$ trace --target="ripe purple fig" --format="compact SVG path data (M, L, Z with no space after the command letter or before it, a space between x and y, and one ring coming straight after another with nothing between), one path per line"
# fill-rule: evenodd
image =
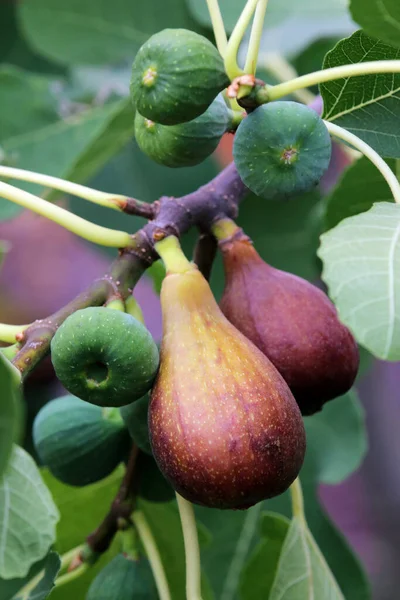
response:
M274 268L263 261L248 238L240 233L220 242L226 277L225 289L220 305L225 316L270 359L288 384L300 408L303 415L310 415L321 409L325 402L343 394L350 389L356 377L359 364L359 355L356 343L350 331L340 322L334 305L322 291L302 278Z
M160 370L152 392L149 413L149 426L152 449L160 469L180 495L196 504L223 509L242 509L285 491L298 475L303 461L305 449L305 433L300 411L286 383L267 357L261 352L225 318L214 298L207 282L194 265L189 264L184 272L168 274L162 283L161 300L163 316L163 335Z

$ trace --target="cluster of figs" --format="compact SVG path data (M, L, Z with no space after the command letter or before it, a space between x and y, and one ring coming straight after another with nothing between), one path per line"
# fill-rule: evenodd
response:
M221 509L244 509L285 491L297 476L303 463L306 442L302 415L310 415L321 409L325 402L345 393L355 381L359 360L357 345L349 330L340 322L335 307L321 290L303 279L277 269L264 262L243 230L236 228L226 236L217 237L225 268L225 290L218 305L208 284L194 263L166 274L161 291L163 330L161 352L144 324L130 312L106 306L85 308L72 313L58 329L51 343L51 356L56 374L69 394L51 401L40 410L34 422L33 437L38 456L57 478L68 485L83 486L104 478L127 459L133 439L139 449L137 471L137 494L153 501L171 500L175 491L193 503ZM158 162L173 168L198 164L214 151L222 135L232 129L232 113L222 93L229 83L220 54L207 39L189 30L165 30L151 37L138 52L133 65L131 93L135 108L135 136L141 149ZM265 198L285 198L308 190L318 182L330 160L331 141L324 123L315 112L296 102L276 102L258 107L242 120L235 134L234 159L241 178L254 193ZM138 569L138 562L118 557L120 571ZM92 594L100 599L104 581Z

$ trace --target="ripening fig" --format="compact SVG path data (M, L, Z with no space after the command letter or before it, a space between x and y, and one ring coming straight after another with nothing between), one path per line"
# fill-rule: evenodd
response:
M223 312L229 320L269 358L287 382L304 416L309 415L321 409L325 402L347 392L355 380L359 363L358 347L350 331L340 322L334 305L322 291L302 278L274 268L263 261L248 238L242 234L220 243L226 276L225 288L220 305Z
M161 298L163 317L163 334L160 371L152 391L149 412L150 438L154 455L161 470L179 494L188 500L201 505L223 509L246 508L262 500L283 493L297 476L303 461L305 449L305 434L300 411L286 383L270 361L224 317L215 300L207 282L195 266L186 261L187 267L180 272L169 272L162 283Z

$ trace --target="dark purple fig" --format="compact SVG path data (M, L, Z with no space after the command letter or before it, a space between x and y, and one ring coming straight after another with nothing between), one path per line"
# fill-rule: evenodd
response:
M351 388L357 373L359 362L358 348L350 331L340 322L334 305L322 291L302 278L274 268L263 261L247 237L239 235L220 243L226 275L226 283L220 306L226 317L269 358L287 382L300 408L303 415L310 415L321 409L325 402L343 394Z
M150 438L154 455L161 470L180 495L196 504L223 509L246 508L260 501L284 492L298 475L303 461L305 449L305 434L300 411L286 383L269 360L223 316L205 279L194 266L190 265L187 271L176 274L168 274L162 283L161 300L163 316L163 334L160 371L152 392L149 413Z

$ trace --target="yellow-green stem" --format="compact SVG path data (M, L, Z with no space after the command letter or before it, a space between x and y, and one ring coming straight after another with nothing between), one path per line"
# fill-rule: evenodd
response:
M183 273L189 270L196 269L195 265L188 260L182 250L178 238L174 236L169 236L160 241L155 243L155 249L163 261L166 269L167 273Z
M229 238L233 235L240 229L233 220L228 218L224 218L217 221L212 224L211 230L215 238L220 242L225 240Z
M109 309L117 310L121 312L125 312L125 307L126 309L125 302L121 299L123 298L118 298L114 297L109 301L105 304L105 307Z
M222 57L224 58L227 46L227 37L223 20L220 9L218 0L206 0L207 2L208 9L212 24L216 43L218 49Z
M12 344L16 342L16 335L22 332L30 326L28 325L12 325L0 323L0 341Z
M0 348L0 352L10 361L12 361L18 353L20 349L20 345L18 343L6 347L2 347Z
M257 66L260 45L262 36L264 21L268 3L268 0L259 0L255 11L253 23L251 31L249 43L244 69L245 73L255 75Z
M172 600L167 580L164 569L158 549L152 533L145 517L141 511L135 511L132 515L132 519L143 545L152 570L160 600Z
M144 319L142 310L136 299L135 299L133 295L131 295L126 299L125 304L125 308L126 312L135 318L144 325Z
M296 517L304 523L306 523L306 520L304 510L304 505L302 489L300 479L297 477L290 487L290 491L292 507L292 512L294 517Z
M330 134L350 144L368 158L378 169L387 182L393 195L395 202L400 203L400 185L396 176L387 164L375 150L365 142L355 135L343 128L325 120L324 122Z
M62 575L55 580L55 586L58 587L67 584L81 576L88 570L89 566L87 563L84 563L72 571L63 575Z
M197 530L194 512L192 504L176 493L176 495L181 522L184 540L186 567L186 596L187 600L202 600L201 591L201 570L200 553Z
M25 181L52 188L84 199L102 206L116 210L121 210L126 202L126 197L120 195L110 194L103 192L78 184L59 178L26 170L0 165L0 177L10 178Z
M237 60L237 56L239 48L259 0L248 0L237 22L228 42L224 59L226 72L231 80L244 74L244 72L238 65Z
M297 90L309 87L333 80L349 77L383 73L400 73L400 60L389 60L387 61L372 61L339 66L318 71L308 74L274 86L268 86L267 95L269 101L276 100L286 95L293 93Z
M133 244L131 236L126 232L109 229L92 223L76 215L61 207L46 201L32 194L14 187L4 182L0 182L0 196L18 204L41 215L55 222L79 236L87 240L100 245L119 248L127 247Z
M293 66L281 55L277 53L266 53L264 54L260 54L257 66L266 68L278 81L285 82L297 79L297 73ZM307 89L299 89L292 92L293 96L297 98L301 102L305 104L309 104L315 99L315 95Z

